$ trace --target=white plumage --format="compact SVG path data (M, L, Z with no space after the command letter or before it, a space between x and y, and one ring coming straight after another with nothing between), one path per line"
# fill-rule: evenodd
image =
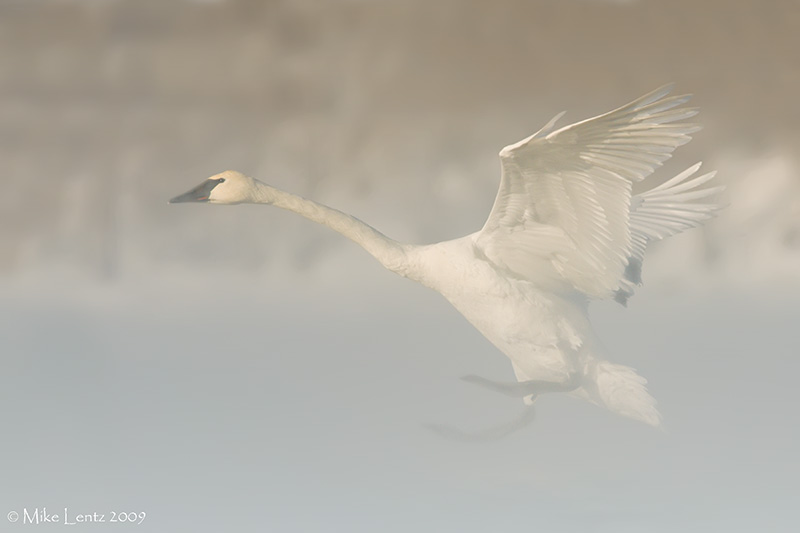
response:
M668 97L668 85L608 113L555 130L559 114L537 133L500 151L502 178L495 202L485 226L476 233L455 240L421 246L398 243L357 219L331 208L279 190L232 170L218 174L171 202L264 203L287 209L334 229L361 245L387 268L438 291L511 361L518 383L503 384L470 375L467 379L532 403L536 395L547 392L567 392L628 417L656 426L661 420L643 379L633 369L608 362L588 319L587 306L591 299L613 298L624 304L640 281L641 266L647 244L701 224L720 207L712 199L722 187L700 188L715 176L713 172L697 176L699 163L661 184L633 197L632 186L650 176L699 126L683 121L697 114L697 109L681 107L689 96Z

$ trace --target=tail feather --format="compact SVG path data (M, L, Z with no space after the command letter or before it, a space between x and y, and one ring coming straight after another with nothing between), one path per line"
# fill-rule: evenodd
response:
M590 385L584 387L590 398L593 402L623 416L643 422L657 428L661 423L661 416L656 407L656 401L648 392L646 388L647 380L636 373L634 369L623 365L615 364L605 361L597 361L587 376Z

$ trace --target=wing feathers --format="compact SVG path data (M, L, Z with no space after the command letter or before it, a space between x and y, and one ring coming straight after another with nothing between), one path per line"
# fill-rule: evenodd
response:
M720 203L712 202L696 203L695 200L705 200L718 195L724 190L724 186L699 188L715 177L716 171L709 172L693 178L702 164L698 163L663 183L633 198L630 220L633 245L628 263L641 265L647 245L651 242L662 239L700 225L705 221L713 217L721 207ZM641 280L623 278L614 298L624 304Z
M502 178L494 207L483 229L476 236L476 245L494 263L529 279L541 279L543 275L555 283L566 284L592 297L628 296L634 286L627 274L637 270L648 242L699 224L714 212L716 204L696 201L706 199L719 192L719 188L698 190L713 174L691 178L699 168L699 163L674 178L634 198L631 193L632 184L648 177L700 128L698 124L683 122L697 114L697 108L679 107L690 99L689 95L667 96L673 85L666 85L610 112L553 131L559 114L535 134L501 150Z

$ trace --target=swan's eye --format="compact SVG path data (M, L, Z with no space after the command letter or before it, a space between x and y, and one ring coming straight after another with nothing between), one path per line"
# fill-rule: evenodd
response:
M219 183L222 183L226 181L224 178L220 178L216 181Z

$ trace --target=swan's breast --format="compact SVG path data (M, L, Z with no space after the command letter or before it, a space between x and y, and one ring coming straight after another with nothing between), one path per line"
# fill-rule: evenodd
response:
M537 349L558 346L577 348L583 341L583 330L589 326L580 304L566 299L562 296L541 289L536 283L507 274L477 254L465 238L426 247L422 260L424 275L417 280L442 294L463 316L491 342L512 359Z

